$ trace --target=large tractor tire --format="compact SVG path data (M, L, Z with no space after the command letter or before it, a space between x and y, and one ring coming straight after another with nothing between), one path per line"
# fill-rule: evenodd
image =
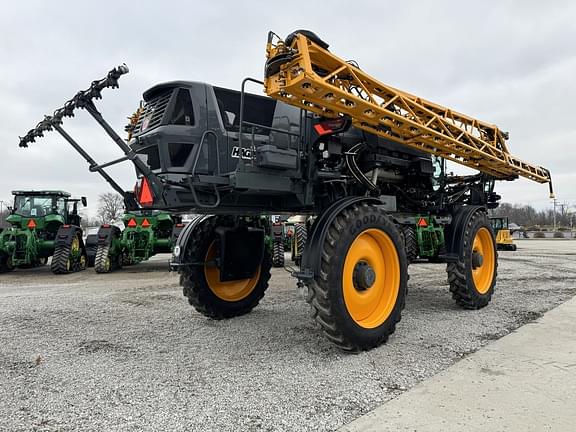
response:
M466 309L479 309L485 307L490 301L494 291L497 273L497 248L494 233L488 217L484 211L476 211L468 220L465 225L457 228L464 230L462 234L462 254L457 262L447 264L448 279L453 298L457 304Z
M260 302L264 295L270 278L271 257L265 246L262 262L253 277L245 279L227 282L220 282L220 271L213 262L218 253L215 230L217 221L217 217L211 217L196 226L192 235L192 239L185 252L186 262L204 263L204 265L191 265L183 267L180 274L180 283L183 288L183 293L188 299L190 304L199 312L208 317L219 320L247 314ZM242 248L243 244L237 246Z
M51 267L51 271L55 274L66 274L85 270L87 266L87 257L85 248L82 239L82 232L77 228L66 240L65 242L60 242L55 248L54 254L52 258Z
M101 244L97 246L95 258L94 263L94 268L96 273L107 273L111 272L113 268L111 259L109 254L109 250L110 246L107 244Z
M404 225L400 228L402 239L404 240L407 262L409 264L413 262L417 259L419 252L418 242L415 229L412 226Z
M294 233L292 239L291 255L291 259L296 265L300 265L302 254L306 245L308 236L306 224L302 223L295 223L294 226Z
M127 253L123 253L121 259L121 265L124 266L130 266L135 264Z
M108 273L112 271L120 269L122 266L122 255L114 255L110 254L110 244L98 244L94 264L94 268L96 273Z
M0 254L0 273L4 273L8 272L13 271L15 267L12 263L12 257L4 254Z
M272 244L272 263L274 267L283 267L285 262L284 249L284 245L283 241L273 241Z
M325 239L320 246L320 272L308 283L308 300L314 316L327 338L343 350L356 352L370 349L384 343L395 330L396 325L401 319L401 312L404 308L407 289L407 265L405 249L399 230L388 215L373 205L364 203L350 205L339 213L328 227Z

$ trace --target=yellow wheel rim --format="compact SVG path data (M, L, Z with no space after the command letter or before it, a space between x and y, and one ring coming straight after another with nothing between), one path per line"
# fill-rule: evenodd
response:
M472 254L477 253L482 257L481 264L475 268L472 266L472 274L475 287L480 294L484 294L489 291L489 290L492 285L495 269L495 260L494 243L490 232L487 228L483 227L478 230L475 236L472 246Z
M399 257L394 243L388 235L379 229L367 229L358 235L351 245L346 255L342 277L343 292L345 305L352 319L360 326L364 328L374 328L383 324L393 311L399 294L401 273ZM358 283L358 275L359 269L368 269L371 275L368 282Z
M220 270L215 266L209 266L205 263L204 270L205 277L211 291L219 298L223 300L232 302L239 301L245 298L253 291L257 284L260 276L260 266L252 278L233 281L221 282L220 279ZM207 263L215 259L217 252L216 244L214 241L210 246L207 253L205 261Z
M69 271L71 270L72 266L72 262L70 258L69 258L66 263L66 270Z
M72 242L71 247L71 251L74 252L78 252L80 249L80 241L78 237L79 236L75 236Z
M86 266L86 257L83 255L81 255L80 260L80 268L84 269Z
M111 261L109 256L107 256L105 260L104 267L105 271L109 271L111 267Z

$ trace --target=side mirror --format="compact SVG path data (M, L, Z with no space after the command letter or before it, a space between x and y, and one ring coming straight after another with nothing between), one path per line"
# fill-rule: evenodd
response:
M88 206L87 205L87 198L85 197L81 197L81 201L84 207Z

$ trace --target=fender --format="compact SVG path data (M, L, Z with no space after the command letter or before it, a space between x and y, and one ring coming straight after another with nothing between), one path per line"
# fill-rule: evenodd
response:
M73 225L62 225L59 229L56 236L55 243L55 247L71 244L74 236L82 232L80 227ZM80 247L84 250L84 242L80 234Z
M105 224L107 225L102 225L98 231L97 236L98 245L111 245L113 237L119 237L121 233L120 228L116 226Z
M321 249L326 237L328 229L338 214L351 205L363 202L372 203L377 205L382 203L379 199L372 197L346 197L335 202L323 212L313 225L305 248L303 252L301 264L301 271L294 274L300 279L311 279L320 272L320 259Z
M486 211L485 207L472 205L468 206L462 206L456 207L452 213L453 215L452 221L445 229L445 235L446 255L442 257L449 262L457 262L463 254L463 239L464 231L463 227L465 227L476 212L480 211L484 212Z
M177 244L178 239L185 228L187 224L185 223L175 223L173 227L171 237L171 243L173 247L176 243Z
M216 215L202 215L198 216L185 226L182 230L176 241L173 251L172 257L169 263L170 269L172 271L176 271L180 265L184 265L183 261L185 256L185 252L189 242L193 240L193 234L197 226L203 222L215 216Z

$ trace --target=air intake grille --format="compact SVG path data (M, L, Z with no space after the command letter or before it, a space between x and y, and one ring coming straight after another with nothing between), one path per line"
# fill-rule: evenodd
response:
M138 134L156 127L160 125L172 94L172 90L160 94L149 101L145 104L143 113L140 116L134 130L134 134Z

